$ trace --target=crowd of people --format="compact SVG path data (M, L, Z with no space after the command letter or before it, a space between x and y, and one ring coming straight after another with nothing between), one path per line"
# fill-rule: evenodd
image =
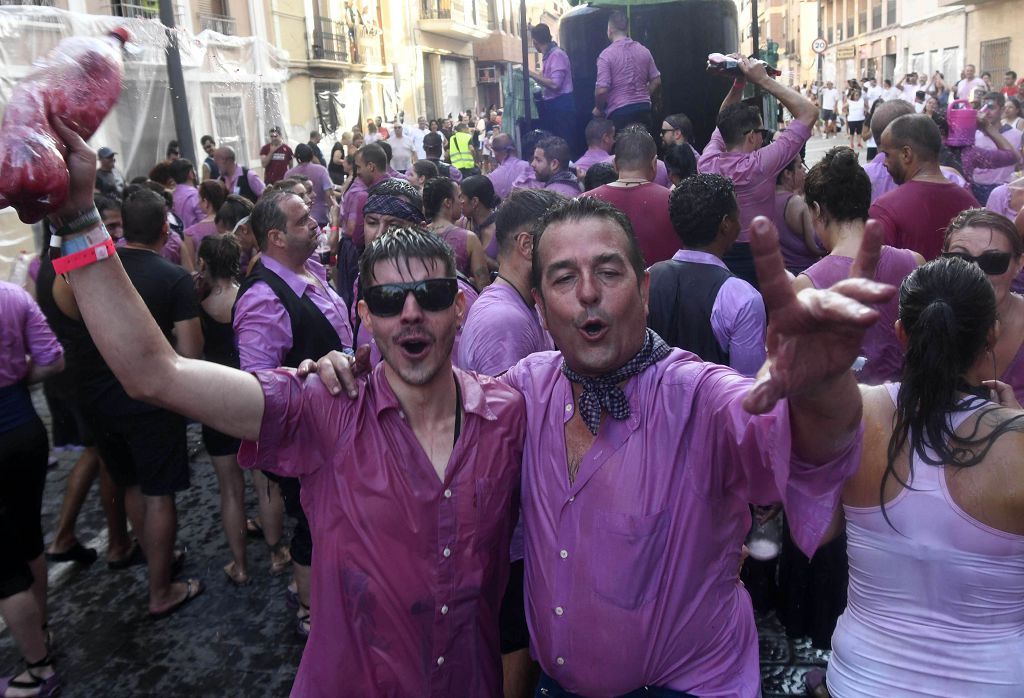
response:
M0 524L10 546L0 558L0 610L26 662L23 672L0 682L0 697L51 695L60 684L47 621L46 560L92 564L100 554L77 541L75 520L98 478L109 535L106 563L114 570L145 561L150 617L173 615L204 591L204 580L180 578L175 495L190 487L186 420L197 420L218 481L230 584L251 581L246 539L255 536L270 548L270 575L288 575L296 632L308 637L292 695L485 696L758 696L761 677L744 542L754 522L784 521L771 604L789 631L833 652L826 672L806 676L814 695L1019 696L1024 688L1024 500L1020 486L1024 423L1024 205L1018 122L1000 120L1015 96L980 88L973 144L952 140L942 112L854 83L842 98L830 83L816 91L783 87L755 60L743 58L703 150L685 113L650 121L660 75L648 50L627 36L625 16L615 12L598 66L593 119L575 135L569 60L543 24L531 31L542 56L540 127L515 143L495 110L407 127L370 120L322 152L319 132L292 148L275 126L261 151L262 175L236 161L234 150L203 136L204 162L172 157L127 183L110 148L91 149L56 116L51 121L67 148L72 191L43 233L59 250L35 259L29 290L0 282L4 352L0 376ZM40 518L49 440L85 446L68 479L57 530L46 548ZM852 137L807 169L804 148L822 121L829 137L841 112ZM748 84L777 98L792 118L776 133L743 97ZM54 422L49 438L31 403L29 385L42 381ZM862 168L854 141L864 128L879 151ZM246 515L246 470L257 493L258 513ZM973 67L966 67L964 92L975 99Z

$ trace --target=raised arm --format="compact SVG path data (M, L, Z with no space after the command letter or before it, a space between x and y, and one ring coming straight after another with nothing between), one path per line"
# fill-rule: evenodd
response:
M803 96L797 91L781 84L768 75L763 63L744 57L740 57L740 69L747 81L756 85L776 97L793 116L795 120L805 123L808 127L812 127L818 118L818 108L809 100Z
M742 99L743 92L747 84L745 79L736 79L720 106L720 112L730 105L740 102Z
M119 381L132 397L173 410L235 437L253 440L258 437L264 408L263 392L254 376L213 363L180 357L167 341L125 272L117 254L70 272L68 276L80 312L99 350ZM71 177L71 191L59 216L67 217L93 208L92 192L96 163L96 155L76 133L55 118L53 126L68 148L67 160ZM103 235L101 226L81 234Z

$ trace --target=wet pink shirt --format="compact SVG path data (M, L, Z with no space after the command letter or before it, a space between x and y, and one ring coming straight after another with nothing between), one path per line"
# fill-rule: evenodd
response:
M553 88L543 87L543 100L550 100L565 94L570 94L574 91L569 57L561 47L554 45L550 51L543 57L542 73L544 77L554 81L556 86Z
M62 358L63 350L34 299L23 288L0 280L0 359L0 388L21 382L28 373L28 356L35 364L47 366Z
M677 349L666 358L625 383L632 416L622 422L606 417L571 486L568 481L564 429L575 408L570 382L560 373L561 355L556 352L535 353L512 368L503 379L522 392L526 401L527 433L523 459L523 515L526 537L525 578L531 650L547 673L568 691L597 698L619 695L651 684L704 696L756 696L760 688L757 635L749 595L738 580L741 546L750 525L749 504L784 503L796 543L806 552L813 552L833 517L843 481L858 468L861 439L857 437L833 463L811 466L792 453L788 406L784 400L766 415L750 416L740 403L754 381Z
M184 234L192 241L194 256L193 263L197 265L199 248L202 240L209 236L218 234L218 229L216 224L213 220L207 221L203 220L185 229Z
M614 164L614 156L600 148L590 147L581 157L572 164L577 173L578 177L582 178L591 166L601 163Z
M176 186L172 193L174 205L172 210L181 220L186 229L202 221L206 216L199 204L199 193L197 188L193 185L183 183Z
M507 159L486 175L491 181L497 196L505 200L514 188L536 188L536 174L528 162L510 154Z
M267 283L256 283L237 300L233 324L240 360L240 368L245 371L277 368L293 345L291 322L284 307ZM344 346L352 347L352 330L348 320L348 310L343 300L324 280L324 268L312 258L305 263L306 270L318 279L315 283L294 273L276 260L263 255L260 260L266 269L280 276L297 296L306 295L333 326Z
M661 75L649 50L641 44L629 38L623 38L614 41L599 54L597 61L597 74L595 87L608 89L605 113L610 114L625 106L644 103L650 105L651 100L647 85Z
M520 470L525 418L522 396L495 380L456 370L464 414L462 428L441 480L415 436L379 365L354 400L333 398L315 376L301 381L291 372L280 370L258 372L266 403L258 442L243 442L238 459L244 468L261 468L301 480L302 504L308 519L316 552L312 568L312 626L291 696L411 696L441 698L499 698L503 692L498 620L509 568L508 544L519 506Z
M750 153L728 152L720 131L716 128L698 163L699 172L719 174L732 180L740 213L741 229L737 242L750 243L750 226L753 218L760 215L775 221L775 196L776 176L794 159L811 135L810 127L800 121L793 121L786 130L779 132L771 144Z

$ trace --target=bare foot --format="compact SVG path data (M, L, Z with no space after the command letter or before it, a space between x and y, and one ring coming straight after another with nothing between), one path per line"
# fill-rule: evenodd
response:
M245 569L236 564L233 560L223 567L223 570L230 582L236 586L243 586L249 583L250 579Z

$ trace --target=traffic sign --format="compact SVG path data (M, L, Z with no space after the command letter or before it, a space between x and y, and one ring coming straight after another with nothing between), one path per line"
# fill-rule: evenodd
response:
M812 43L811 47L814 52L818 54L822 54L826 51L828 47L828 43L825 39L821 38L816 38Z

